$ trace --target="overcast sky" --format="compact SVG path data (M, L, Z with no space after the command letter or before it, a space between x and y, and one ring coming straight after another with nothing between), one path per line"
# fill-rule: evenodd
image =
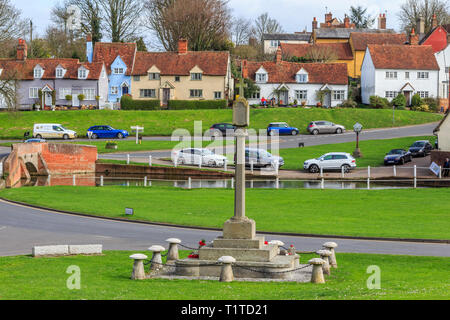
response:
M400 5L407 0L301 0L229 0L229 4L233 11L234 16L242 17L253 19L264 12L268 12L270 16L278 20L286 32L302 31L306 28L310 32L313 17L317 17L319 23L324 21L324 15L327 9L332 12L334 16L342 20L345 13L348 13L350 6L356 6L360 5L367 8L369 13L373 16L377 16L381 13L387 13L387 27L398 30L400 24L397 17ZM32 18L38 33L42 34L50 23L50 9L57 3L62 1L54 0L12 0L12 3L21 10L25 18Z

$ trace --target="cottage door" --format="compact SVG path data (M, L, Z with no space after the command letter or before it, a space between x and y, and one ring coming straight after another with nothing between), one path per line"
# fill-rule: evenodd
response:
M80 102L78 98L78 94L73 94L72 97L72 106L74 107L78 107L80 106Z
M47 92L45 92L45 99L44 99L45 101L44 102L45 106L52 106L52 97L51 93Z
M168 106L168 103L170 99L170 88L163 88L163 102L162 100L163 106Z

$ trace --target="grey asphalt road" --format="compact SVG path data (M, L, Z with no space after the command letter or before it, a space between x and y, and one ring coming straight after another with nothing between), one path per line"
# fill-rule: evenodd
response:
M38 245L77 244L103 244L105 250L133 250L141 253L154 244L166 245L165 240L171 237L181 238L183 244L189 247L196 247L199 240L203 238L208 241L214 240L221 232L172 227L154 226L128 222L122 222L64 214L16 205L0 200L0 256L22 255L31 254L32 247ZM323 238L316 238L270 235L265 235L267 240L281 240L287 245L294 244L298 251L316 251L325 241L334 241L339 244L338 252L385 254L427 256L439 256L450 257L450 245L446 244L417 243L403 242L358 240Z

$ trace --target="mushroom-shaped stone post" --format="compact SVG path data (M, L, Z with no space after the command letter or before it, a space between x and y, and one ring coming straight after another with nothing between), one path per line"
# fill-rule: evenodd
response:
M178 244L182 243L181 242L181 240L176 238L170 238L165 241L169 243L168 255L167 258L167 263L172 263L177 260L179 260Z
M273 240L269 242L269 244L277 246L278 252L277 254L280 254L280 247L284 246L284 243L282 241L278 240Z
M319 255L322 260L324 260L323 268L323 272L325 275L329 275L331 274L330 269L330 264L329 259L332 254L331 251L327 250L319 250L315 253Z
M129 257L134 260L133 270L132 272L131 279L134 280L142 280L146 278L145 274L144 265L143 261L147 259L148 258L146 255L142 254L134 254Z
M329 259L330 266L333 268L337 268L337 263L335 253L335 249L338 245L334 242L327 242L323 244L323 247L328 250L331 251L332 254Z
M161 252L166 250L165 249L163 246L157 245L152 245L148 250L154 253L151 260L150 271L155 271L160 269L163 267L162 263L162 259Z
M309 260L309 262L307 262L313 266L311 281L313 283L325 283L324 274L323 276L323 271L322 267L325 261L319 258L316 258Z
M222 267L220 277L220 282L231 282L235 279L234 278L232 267L232 264L236 262L235 258L234 258L230 256L223 256L218 259L218 262L222 264Z

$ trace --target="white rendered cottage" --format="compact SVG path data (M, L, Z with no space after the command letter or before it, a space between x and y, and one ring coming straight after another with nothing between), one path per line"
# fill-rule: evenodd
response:
M342 103L348 96L348 87L347 64L343 63L298 63L286 62L281 60L281 50L280 47L277 53L276 61L257 62L251 61L243 61L243 76L254 81L259 90L258 92L248 99L250 104L260 104L262 98L269 100L275 98L276 102L282 105L286 105L292 103L296 100L299 105L303 103L310 106L315 105L319 102L320 95L317 93L322 92L323 104L326 107L334 107Z
M410 105L412 96L417 93L423 98L438 98L439 70L439 66L431 46L403 45L368 45L361 68L361 89L362 101L365 105L370 103L370 96L377 96L386 98L390 101L400 93L404 94L407 101L407 105Z

